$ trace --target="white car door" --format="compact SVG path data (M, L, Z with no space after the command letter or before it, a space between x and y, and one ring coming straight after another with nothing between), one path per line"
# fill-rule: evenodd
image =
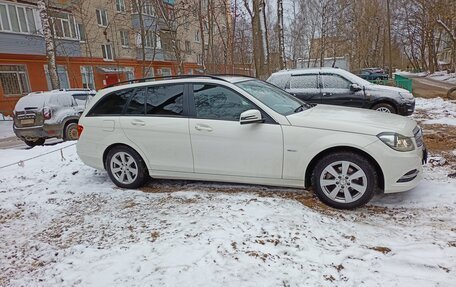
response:
M194 94L190 98L190 105L193 109L189 123L194 162L194 169L196 173L225 175L249 177L282 178L283 140L281 127L268 117L265 123L240 124L239 119L241 113L247 110L258 108L240 94L226 87L214 84L199 84L195 83L192 89Z
M133 142L146 154L148 162L148 166L153 170L183 172L193 172L193 161L188 123L188 118L184 114L184 84L169 84L167 85L157 85L135 89L122 117L120 117L120 123L128 139Z

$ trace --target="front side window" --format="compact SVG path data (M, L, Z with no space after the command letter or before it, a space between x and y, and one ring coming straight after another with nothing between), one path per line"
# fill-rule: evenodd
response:
M338 75L330 74L323 74L322 77L323 84L323 88L328 89L350 89L351 82L350 82L344 78Z
M293 75L290 80L290 88L293 89L317 89L318 87L318 75L314 74L310 74L308 75Z
M273 110L283 115L289 115L299 110L300 111L305 108L300 109L301 106L305 104L305 103L293 97L286 92L270 84L257 80L248 80L241 82L237 83L236 85L247 92L261 102Z
M242 112L252 109L256 109L256 107L243 97L235 92L222 86L211 84L193 84L193 91L196 113L197 118L234 121L238 121Z
M2 89L5 96L21 96L30 93L30 86L26 70L25 65L0 65L0 89Z
M181 85L160 85L149 87L147 91L146 112L147 116L148 115L175 116L179 116L183 115L183 103L184 85L180 84Z
M92 109L87 116L102 116L117 115L121 114L128 100L132 95L135 89L125 89L123 90L115 91L103 97Z
M289 74L273 74L267 81L278 87L282 89L285 89L288 83L289 79Z

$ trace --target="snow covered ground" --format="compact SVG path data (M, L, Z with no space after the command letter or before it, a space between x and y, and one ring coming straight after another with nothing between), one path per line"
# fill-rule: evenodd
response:
M424 124L436 124L449 125L456 126L456 101L448 101L441 98L432 98L430 99L416 98L416 108L415 106L416 113L412 114L415 120L422 120ZM425 118L422 117L425 116Z
M428 72L413 73L405 71L396 71L395 74L397 74L405 76L426 77L435 80L440 81L451 84L456 84L456 73L447 73L447 71L438 71L432 74Z
M7 120L4 121L2 116L0 114L0 139L15 136L14 132L13 131L13 121Z
M405 193L376 196L368 206L354 211L338 211L324 206L308 191L257 186L176 181L154 180L141 190L125 190L115 187L106 174L86 166L78 159L73 141L55 145L23 149L0 150L0 166L13 165L0 170L0 286L453 286L456 275L456 180L448 177L456 168L451 166L426 166L425 180L415 189ZM417 100L417 110L435 113L436 120L456 115L455 104L438 100Z

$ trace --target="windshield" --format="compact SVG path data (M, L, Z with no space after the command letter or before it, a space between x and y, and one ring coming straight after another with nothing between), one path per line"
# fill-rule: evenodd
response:
M308 108L307 107L306 103L292 96L286 92L272 85L262 81L256 80L249 80L237 83L236 85L247 92L267 106L273 110L283 115L289 115L297 111L301 111Z
M361 86L367 86L372 85L374 84L354 74L350 74L351 79L349 79L353 82L351 83L356 83L360 85Z

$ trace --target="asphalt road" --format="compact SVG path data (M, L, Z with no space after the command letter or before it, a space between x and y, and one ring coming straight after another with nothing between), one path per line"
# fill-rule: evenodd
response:
M447 93L449 89L456 86L455 84L452 84L434 80L432 79L421 77L409 77L412 81L413 94L417 97L428 98L440 97L445 98L447 97Z

